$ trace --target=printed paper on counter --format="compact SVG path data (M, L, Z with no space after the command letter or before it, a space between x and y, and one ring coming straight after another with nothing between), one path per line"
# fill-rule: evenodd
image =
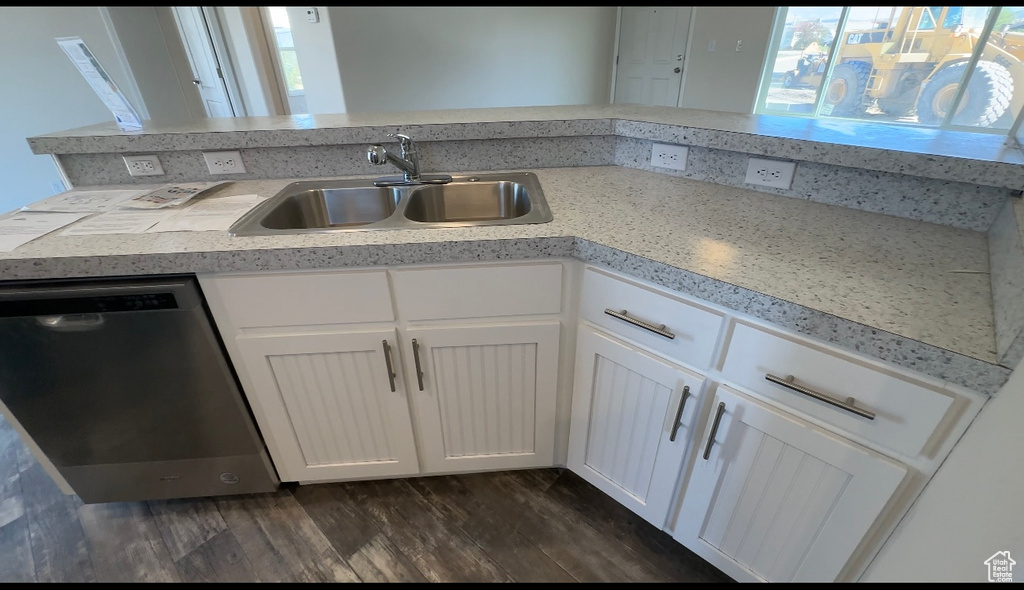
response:
M121 92L95 57L85 44L81 37L63 37L55 39L98 96L111 111L120 128L125 131L139 131L143 129L141 119L136 111Z
M90 217L64 230L60 235L65 236L111 234L134 234L143 233L158 222L178 214L178 211L170 209L146 210L116 209Z
M111 210L121 205L128 200L148 193L152 189L134 190L91 190L87 191L77 190L64 192L41 200L23 207L22 211L75 212L97 213Z
M210 189L227 183L229 181L212 181L210 182L201 182L170 184L155 190L149 191L123 203L125 207L141 209L149 209L175 207L184 204L195 197Z
M74 222L86 217L88 213L27 212L19 212L4 218L0 219L0 251L9 252L24 244Z
M147 233L179 231L226 231L243 215L265 199L255 194L249 194L200 200L148 229Z

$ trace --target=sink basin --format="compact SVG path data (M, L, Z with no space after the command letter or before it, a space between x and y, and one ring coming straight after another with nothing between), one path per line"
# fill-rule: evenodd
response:
M535 173L515 172L457 176L449 183L375 187L372 179L358 180L323 180L295 182L239 219L228 232L233 236L274 235L301 233L454 227L543 223L553 219Z
M296 186L297 193L289 195L263 217L261 223L264 228L283 230L309 228L351 227L369 224L388 218L396 209L400 196L398 191L390 188L369 187L300 188Z
M522 183L506 180L483 181L479 179L438 185L430 185L418 188L410 192L404 215L409 219L419 222L464 222L506 220L522 217L531 211L530 193Z

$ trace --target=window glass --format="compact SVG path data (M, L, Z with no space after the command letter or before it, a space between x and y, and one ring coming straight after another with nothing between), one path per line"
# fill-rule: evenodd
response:
M854 6L844 7L785 7L777 27L784 26L770 63L775 63L771 74L766 73L758 112L781 112L798 116L839 118L978 131L1006 132L1024 106L1024 7L952 6ZM807 51L797 46L798 32L814 25L828 41ZM983 38L988 23L994 23L991 34Z

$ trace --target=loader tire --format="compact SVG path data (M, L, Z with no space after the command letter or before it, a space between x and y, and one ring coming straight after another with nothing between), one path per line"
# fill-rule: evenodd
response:
M865 110L864 97L872 67L869 63L861 61L851 61L836 65L833 70L826 89L825 102L826 107L831 107L830 114L840 116L855 116L863 114Z
M1014 91L1013 79L1009 71L1003 66L991 61L979 61L969 80L958 110L951 122L956 125L986 127L990 126L1004 114L1008 108ZM925 84L917 100L917 113L919 123L925 125L938 125L942 123L949 110L967 66L967 62L960 62L948 66L933 75Z

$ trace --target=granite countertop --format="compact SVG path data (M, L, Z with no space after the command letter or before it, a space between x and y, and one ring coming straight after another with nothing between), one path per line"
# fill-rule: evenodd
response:
M616 166L534 169L555 218L544 224L409 230L359 231L231 238L224 231L65 237L56 232L0 256L0 275L9 280L81 276L103 276L182 272L248 271L571 256L612 267L724 306L984 393L994 393L1010 372L997 364L986 236L981 233ZM205 198L254 193L270 197L292 179L234 181Z
M132 152L361 144L378 142L386 132L404 132L422 142L522 138L612 136L670 142L797 160L1014 189L1024 189L1024 175L1020 174L1024 150L1007 144L1001 135L836 119L742 114L703 110L623 104L488 108L390 113L363 113L203 119L183 124L146 122L144 131L126 133L110 122L27 138L35 154L94 154Z

